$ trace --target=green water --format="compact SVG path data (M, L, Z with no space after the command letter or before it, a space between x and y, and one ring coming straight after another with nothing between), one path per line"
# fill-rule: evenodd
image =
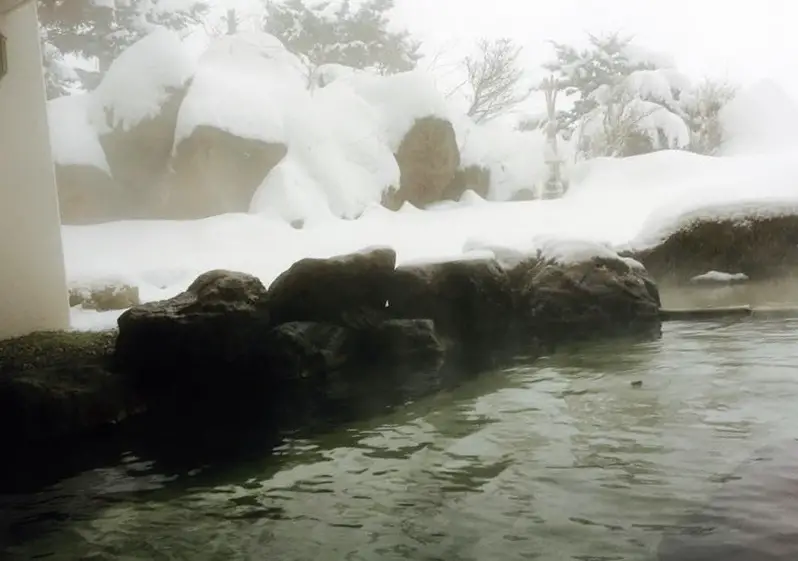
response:
M91 560L426 560L655 560L663 532L677 532L688 524L689 513L703 509L738 467L768 445L793 463L781 461L778 469L790 474L798 463L798 369L797 320L666 324L661 340L640 343L616 342L578 347L527 365L514 365L483 376L451 393L424 400L392 414L313 437L285 439L274 451L263 449L232 465L199 466L171 473L151 458L122 457L62 481L36 494L0 497L6 518L4 559ZM763 496L777 507L785 494L760 484ZM728 507L744 518L749 500L744 496Z

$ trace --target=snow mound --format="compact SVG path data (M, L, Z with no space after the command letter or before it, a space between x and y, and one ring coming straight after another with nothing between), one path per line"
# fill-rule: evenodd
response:
M330 63L321 65L314 70L311 77L311 82L314 87L321 88L326 86L341 78L350 78L369 72L344 65Z
M490 186L489 199L494 200L510 200L518 191L527 190L538 194L549 173L545 159L547 143L545 136L541 130L525 131L514 130L500 123L475 124L467 118L455 119L455 128L460 146L462 167L477 166L490 170ZM561 143L562 150L561 157L569 160L568 145Z
M730 283L741 282L749 280L749 277L743 273L728 273L711 270L706 273L696 276L691 279L691 283L699 283L703 284L710 283Z
M496 256L492 250L488 249L475 249L449 255L442 255L428 256L404 260L399 263L402 267L412 267L455 262L467 262L493 260Z
M663 176L648 186L645 196L650 197L648 205L649 211L642 222L638 234L629 242L632 248L639 250L656 246L673 233L698 220L720 221L725 220L740 221L798 214L798 193L795 189L795 182L798 177L798 149L793 151L759 156L740 156L733 158L700 157L696 160L662 154L662 163L670 159L675 168L668 174L663 169ZM679 161L690 164L681 170L678 165ZM690 174L691 165L696 166Z
M786 93L780 85L771 80L762 80L739 92L720 112L720 119L725 138L721 154L728 155L773 152L795 147L798 140L794 132L798 127L798 103Z
M90 113L91 121L101 135L116 129L129 130L145 119L155 117L172 92L183 87L194 74L197 61L184 46L177 34L164 28L158 28L125 50L111 65L99 86L92 93L93 102Z
M303 108L310 104L310 97L306 90L302 65L294 55L288 52L279 40L265 33L246 33L214 39L199 59L197 71L180 109L175 134L175 146L191 135L196 127L204 125L223 130L239 137L274 142L286 142L285 121L292 114L287 108L298 107Z
M91 100L89 94L73 94L48 101L47 109L51 148L54 162L60 165L79 165L95 167L110 174L110 169L96 131L89 120L89 111Z
M306 102L281 105L285 118L285 141L289 149L288 155L269 174L254 196L251 207L252 212L274 212L287 221L315 222L335 217L352 218L361 214L369 205L380 202L384 191L399 184L399 168L392 151L385 140L383 125L386 117L361 96L346 81L337 81L314 91L312 97L303 90L294 100L302 100L302 95L308 96Z
M532 257L565 266L580 264L599 258L618 260L623 260L608 244L598 241L578 238L562 235L537 235L528 240L523 240L512 243L483 240L476 238L469 239L464 245L463 249L464 253L479 251L491 251L498 260L506 265L513 265L524 259Z
M621 260L620 256L606 244L597 241L560 237L540 237L533 242L538 248L539 254L542 259L562 265L573 265L586 262L599 258L614 260Z
M332 85L346 84L375 109L380 121L382 137L393 154L397 151L405 135L412 127L416 120L426 117L435 117L449 121L453 120L452 108L437 87L434 78L420 69L387 76L381 76L366 72L340 72Z

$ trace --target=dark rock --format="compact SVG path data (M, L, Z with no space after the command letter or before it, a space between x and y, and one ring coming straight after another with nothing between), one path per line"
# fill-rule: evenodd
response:
M391 248L367 248L360 252L326 259L303 259L295 263L272 283L269 289L269 308L274 324L295 321L339 322L345 314L366 310L377 311L384 309L388 298L388 286L395 267L397 253Z
M386 320L370 326L345 326L312 322L291 322L278 325L269 335L269 368L272 373L273 391L281 397L271 407L284 423L287 418L300 423L319 418L349 420L380 412L409 400L432 393L443 386L443 378L437 374L443 364L445 349L430 320Z
M382 321L374 325L354 331L348 354L361 363L368 364L423 366L440 365L446 352L446 348L438 334L434 322L429 319L395 319Z
M501 346L510 332L512 325L514 302L509 278L506 272L494 259L470 259L466 260L403 266L397 268L392 281L388 304L388 313L394 318L432 318L438 331L450 344L470 353L480 354L490 347Z
M171 398L174 392L199 399L217 394L222 401L224 391L235 391L249 382L242 379L253 376L258 356L265 352L265 334L269 327L269 316L265 304L267 291L259 279L247 274L215 269L199 276L185 292L171 299L133 307L121 315L118 321L119 333L115 355L121 367L133 372L147 395Z
M798 267L798 215L787 215L761 218L753 217L743 220L696 220L688 223L671 234L655 247L633 253L634 257L641 262L658 282L682 284L689 283L691 279L710 270L743 273L752 281L769 279L792 274Z
M395 155L400 171L400 184L398 190L387 192L382 203L391 210L398 210L406 201L417 207L423 207L429 204L446 200L447 190L452 183L460 164L460 157L455 130L450 122L436 117L427 117L417 120L404 137Z
M214 127L203 125L194 129L189 137L181 140L175 149L171 164L172 172L167 180L168 194L163 213L166 217L179 219L198 218L233 212L248 212L253 195L269 173L286 155L288 149L284 144L264 142L260 140L240 137Z
M112 358L117 332L41 332L0 342L0 438L5 443L44 441L73 436L117 422L141 410L142 404L124 376L114 370Z
M544 340L556 342L616 333L632 332L642 327L658 330L660 325L660 302L658 290L645 271L620 259L596 258L587 262L565 265L549 261L533 259L517 265L511 276L516 284L518 312L528 331Z
M305 380L314 383L325 377L326 373L342 367L348 360L346 347L352 332L348 328L335 324L301 321L293 321L278 325L268 333L267 355L269 367L283 379L296 381Z

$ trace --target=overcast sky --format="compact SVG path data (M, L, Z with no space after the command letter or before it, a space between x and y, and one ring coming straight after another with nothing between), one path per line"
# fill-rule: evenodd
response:
M396 17L433 51L442 48L462 51L478 36L509 36L524 44L530 64L535 64L549 56L546 40L575 41L583 39L586 32L607 32L617 30L633 34L641 46L670 53L681 70L694 77L705 75L724 77L743 83L768 77L777 79L798 99L798 34L794 31L798 23L798 0L552 0L545 2L530 0L397 0Z

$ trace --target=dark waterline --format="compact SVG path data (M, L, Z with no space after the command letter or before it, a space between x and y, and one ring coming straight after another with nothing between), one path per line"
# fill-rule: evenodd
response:
M76 450L54 450L41 461L59 467L48 475L54 482L42 490L0 495L0 559L97 560L404 560L657 560L663 536L730 532L731 520L762 519L762 510L797 515L784 506L798 495L798 407L796 320L666 324L662 339L646 342L617 341L574 347L531 364L515 364L472 381L453 391L428 398L383 416L328 432L289 435L280 439L253 431L234 444L219 441L219 450L238 450L234 461L224 463L180 453L196 445L179 436L144 450L133 439L87 459ZM71 461L75 473L58 481L56 473ZM754 463L765 448L773 461ZM760 524L750 538L767 533L767 524ZM726 492L739 482L744 492Z

